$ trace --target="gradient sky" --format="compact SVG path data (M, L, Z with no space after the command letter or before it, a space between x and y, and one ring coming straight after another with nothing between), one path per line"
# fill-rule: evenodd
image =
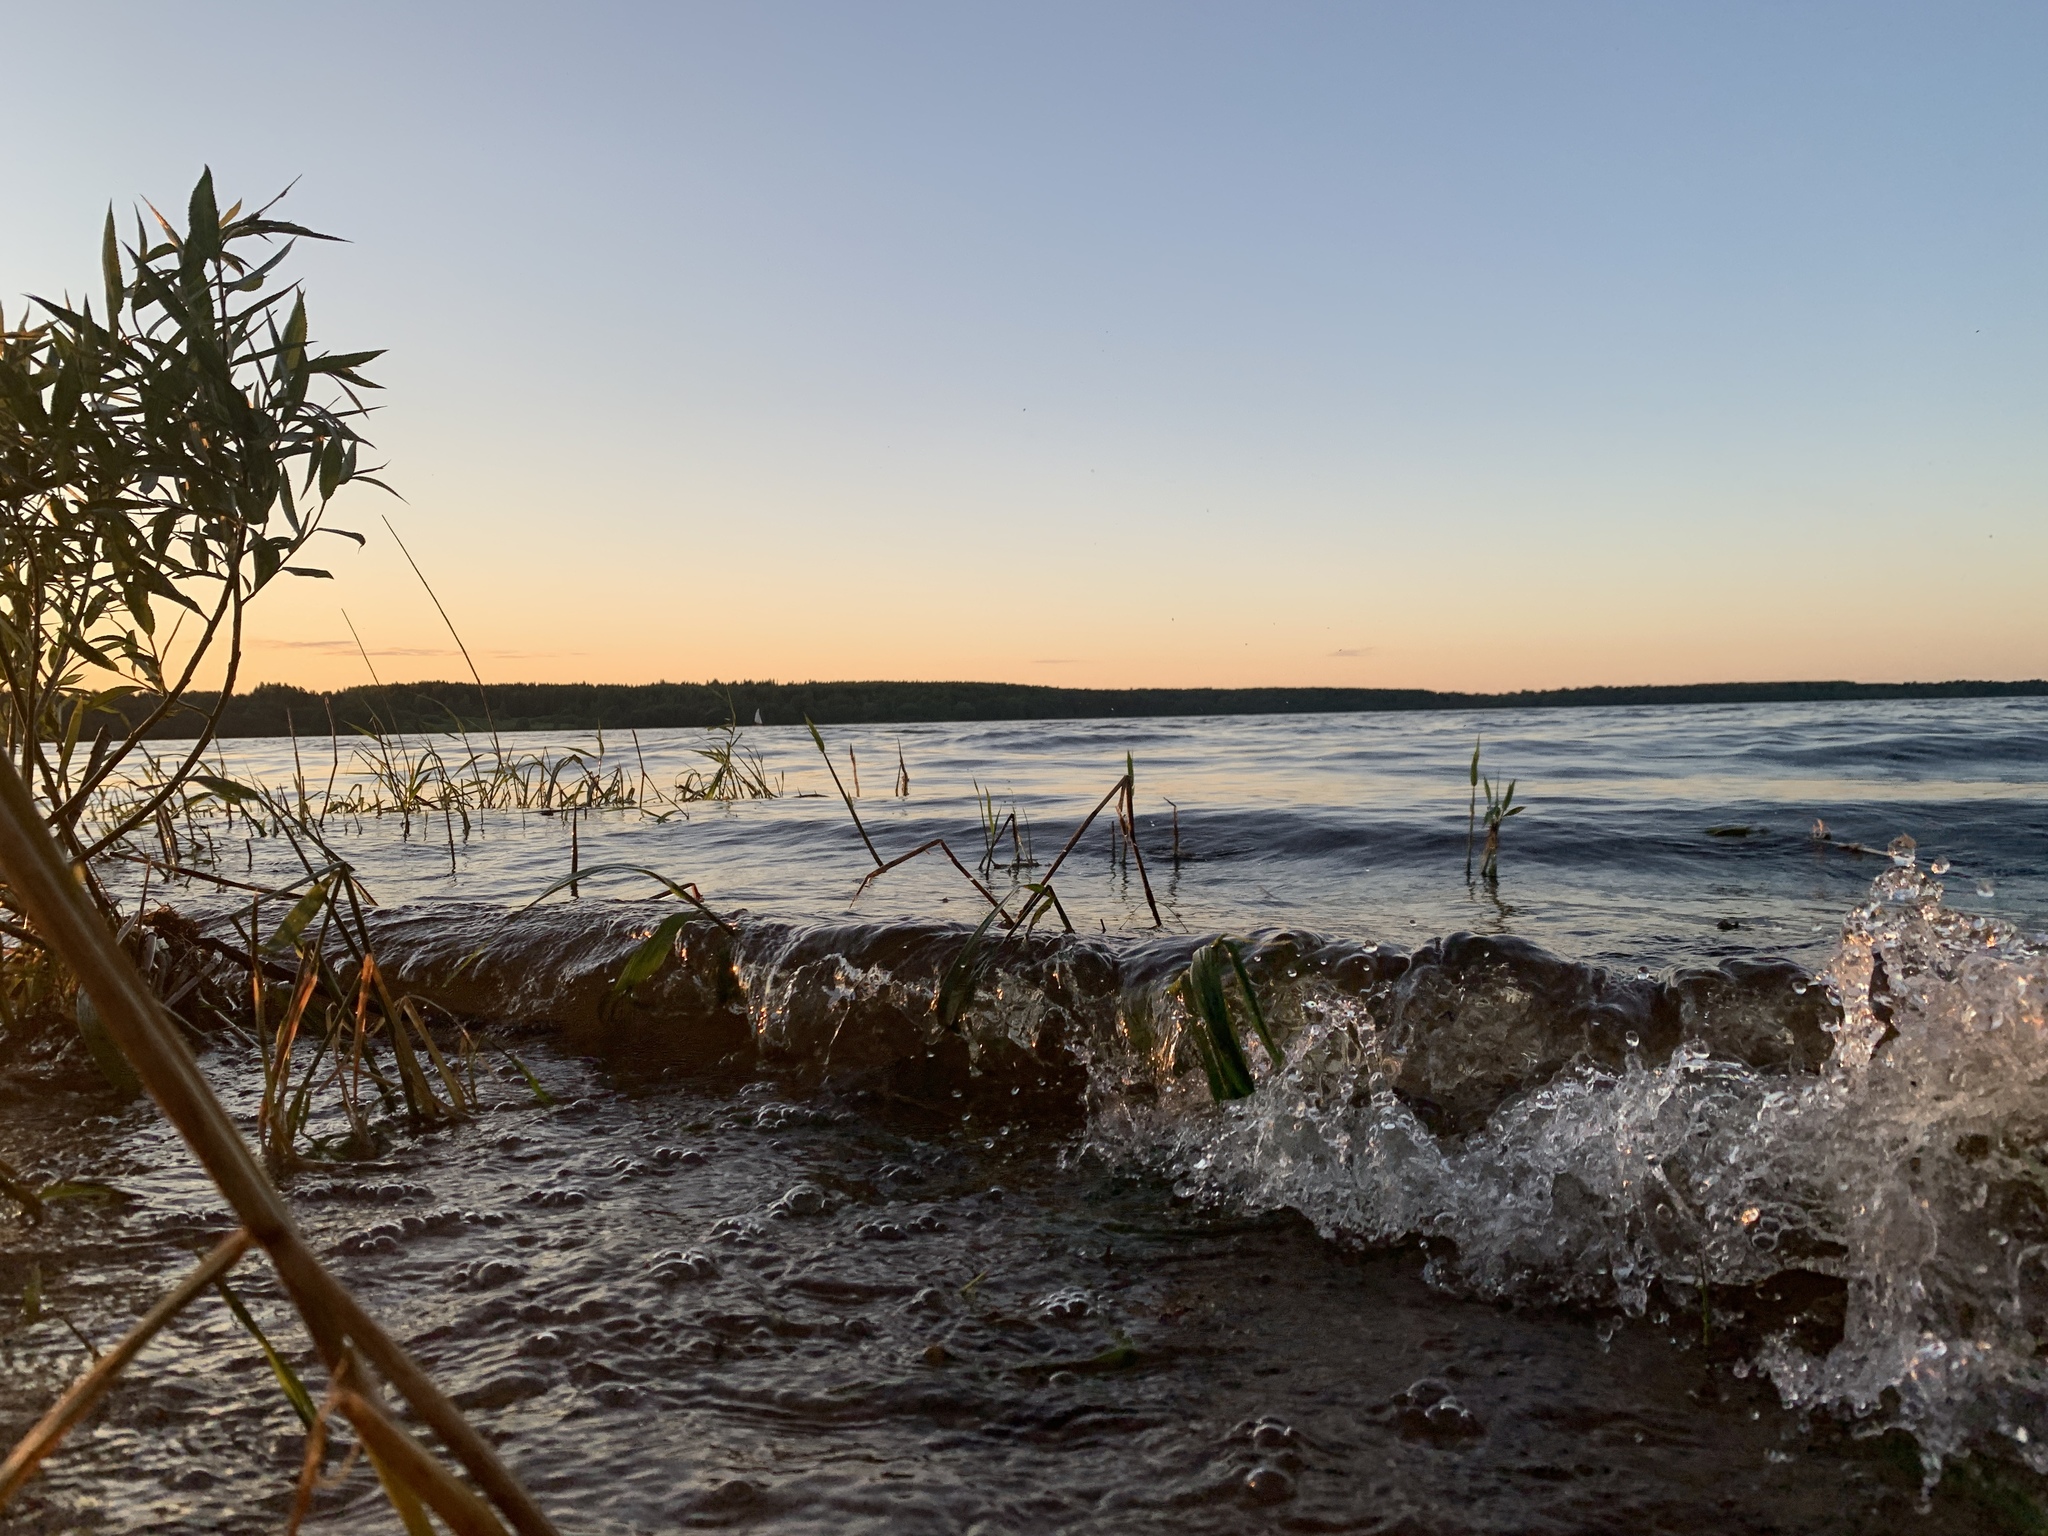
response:
M280 583L256 611L248 678L326 686L366 680L340 615L345 606L388 680L458 673L445 631L378 520L390 513L492 680L975 678L1090 685L1323 684L1477 688L1820 677L1873 679L2048 676L2048 6L2030 5L482 5L214 6L0 4L16 92L0 229L0 293L97 290L97 232L107 203L178 205L206 162L228 202L298 182L286 214L352 239L302 260L316 336L335 348L389 347L376 438L404 504L359 488L334 508L371 546L327 541L335 582Z

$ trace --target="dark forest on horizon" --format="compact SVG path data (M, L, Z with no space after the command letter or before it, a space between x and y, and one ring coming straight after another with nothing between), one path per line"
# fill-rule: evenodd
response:
M1891 683L1833 681L1590 687L1504 693L1461 693L1414 689L1308 687L1090 689L1002 683L952 682L661 683L637 684L488 684L489 722L500 731L657 729L755 723L841 725L1478 709L1696 705L1863 700L2048 696L2048 680ZM474 683L433 681L320 692L272 682L230 698L221 718L221 736L326 735L331 720L336 731L375 730L413 733L486 729L483 701ZM163 737L193 737L218 696L193 692L184 711L152 734ZM141 718L141 702L127 704Z

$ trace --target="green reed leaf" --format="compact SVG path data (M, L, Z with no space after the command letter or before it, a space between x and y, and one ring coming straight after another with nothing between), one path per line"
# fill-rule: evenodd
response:
M637 986L656 975L672 955L676 936L690 919L692 914L685 912L671 915L658 924L650 937L635 949L608 991L607 1006L615 1005L627 999Z
M295 947L299 942L307 926L326 904L333 879L331 875L317 881L293 907L263 947L268 952L278 952Z
M216 1288L237 1321L258 1345L285 1395L304 1426L309 1429L313 1427L317 1413L312 1397L294 1369L279 1353L236 1294L223 1278L215 1280Z

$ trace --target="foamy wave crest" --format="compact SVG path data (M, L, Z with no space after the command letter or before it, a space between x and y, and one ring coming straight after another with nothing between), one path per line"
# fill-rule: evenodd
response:
M1166 1162L1186 1197L1302 1212L1329 1235L1373 1242L1424 1239L1436 1283L1483 1297L1612 1305L1638 1316L1676 1296L1760 1284L1789 1272L1831 1278L1845 1289L1838 1341L1785 1331L1763 1337L1755 1354L1789 1406L1843 1409L1873 1427L1903 1427L1918 1439L1932 1476L1945 1456L1994 1442L2048 1473L2048 1021L2048 960L2008 925L1952 911L1903 843L1812 989L1804 1022L1777 1015L1781 1048L1819 1028L1833 1039L1824 1061L1800 1062L1800 1049L1729 1049L1772 1041L1770 1012L1734 1024L1696 987L1624 1031L1618 1065L1580 1056L1546 1076L1525 979L1466 973L1447 991L1441 967L1418 966L1387 988L1360 996L1304 976L1293 997L1286 1063L1243 1102L1210 1104L1199 1077L1174 1073L1103 1087L1091 1126L1092 1145L1114 1156ZM1451 1113L1421 1090L1509 1080L1539 1078L1482 1112ZM1650 1036L1676 1015L1676 1041Z

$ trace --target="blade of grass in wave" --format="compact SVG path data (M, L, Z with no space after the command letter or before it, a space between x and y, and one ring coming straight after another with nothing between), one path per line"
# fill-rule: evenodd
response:
M1002 915L1002 908L997 904L982 920L955 954L941 980L934 1002L943 1029L957 1034L960 1017L971 1004L979 982L993 961L995 952L984 948L989 928Z
M1190 1031L1216 1101L1243 1098L1254 1092L1255 1083L1237 1031L1224 981L1226 961L1237 977L1256 1031L1276 1069L1283 1060L1266 1026L1253 985L1235 945L1221 938L1195 952L1186 971L1175 985L1198 1027Z
M627 1001L638 986L658 974L672 954L676 936L690 919L690 913L676 913L664 919L644 942L634 950L607 992L605 1012L609 1012L621 1003Z
M310 1394L295 1371L276 1349L237 1295L222 1276L214 1281L216 1288L236 1320L258 1345L285 1395L304 1426L310 1429L316 1420L316 1408Z

